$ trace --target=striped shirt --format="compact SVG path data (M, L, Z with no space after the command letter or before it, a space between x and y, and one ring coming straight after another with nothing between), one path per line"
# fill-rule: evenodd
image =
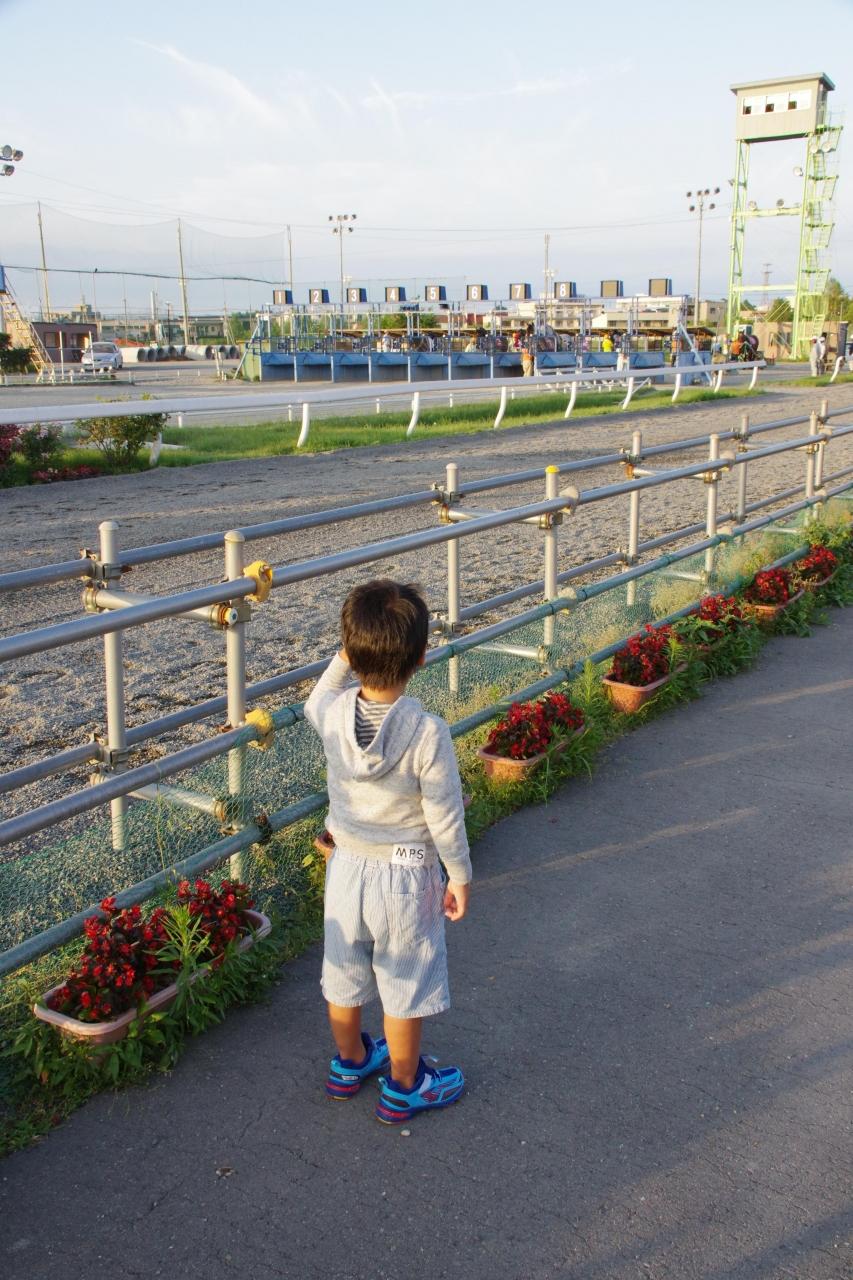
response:
M357 744L361 749L365 749L374 739L378 733L388 712L393 704L370 701L359 695L356 699L355 722L355 733Z

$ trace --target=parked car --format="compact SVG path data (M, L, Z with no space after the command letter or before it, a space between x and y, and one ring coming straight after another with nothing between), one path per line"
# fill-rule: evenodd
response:
M120 370L123 366L123 357L120 349L114 342L95 341L82 353L81 364L84 371L99 372Z

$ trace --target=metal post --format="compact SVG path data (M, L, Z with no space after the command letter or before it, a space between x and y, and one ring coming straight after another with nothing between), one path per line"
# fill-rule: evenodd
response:
M246 646L245 621L240 621L229 626L225 633L226 648L227 714L230 727L235 728L244 723L246 714ZM226 533L224 538L226 579L230 581L242 578L244 573L244 535L238 531L233 530ZM230 751L228 757L229 795L240 796L244 789L244 782L246 747L240 746ZM242 852L231 856L230 871L233 879L242 880L244 876L244 862ZM237 607L243 608L243 602L239 600L230 602Z
M565 420L569 418L575 406L578 390L578 380L574 379L571 384L568 402L564 415Z
M745 461L738 466L737 489L736 524L740 525L746 518L747 496L747 479L748 465ZM749 425L749 414L744 413L741 417L741 426L739 434L739 451L744 453L748 452Z
M123 668L123 637L121 632L107 633L104 638L108 763L113 772L118 772L125 763L127 749ZM119 526L113 521L104 521L99 525L101 563L104 568L103 580L107 585L114 584L120 573L117 531ZM124 849L126 840L125 823L128 801L125 796L110 801L113 849L120 851Z
M558 595L558 517L556 513L550 513L543 517L544 541L544 591L546 600L555 600ZM559 468L555 466L548 466L545 471L545 500L558 498ZM554 644L556 618L552 615L545 618L543 642L547 648Z
M632 566L637 563L638 557L640 522L640 506L641 490L632 490L629 495L629 521L627 559L628 565ZM631 452L631 467L637 465L642 459L642 434L639 430L632 433ZM627 584L626 603L628 607L633 607L636 602L636 582L632 580Z
M815 489L819 494L823 486L824 481L826 448L828 441L822 437L817 447L815 466ZM828 399L821 400L819 415L819 422L821 430L826 428L829 409ZM820 513L823 507L823 503L818 503L815 508L816 514Z
M705 477L708 491L707 495L706 538L716 538L717 532L717 496L718 472L714 465ZM705 587L708 592L713 591L715 555L715 546L706 548L705 555ZM718 461L720 438L718 434L712 434L709 439L709 460L713 465Z
M456 632L460 619L461 598L460 579L459 539L447 543L447 628L451 636ZM448 506L459 491L458 464L448 463L446 467L446 477L445 484ZM448 663L449 692L457 697L460 690L460 657L452 657Z
M495 421L493 425L495 429L499 427L506 413L507 401L507 395L508 387L505 385L501 387L500 402Z
M300 433L297 442L297 448L301 448L307 443L310 427L310 404L307 402L303 402L302 411L302 423Z
M416 391L412 395L411 415L409 423L407 427L406 434L407 438L411 437L419 421L420 405L420 392Z
M806 466L805 499L811 503L814 498L817 454L818 441L806 447ZM813 411L810 415L809 430L809 437L817 437L819 430L819 418L817 412ZM804 523L809 523L814 517L813 506L808 506L804 515Z

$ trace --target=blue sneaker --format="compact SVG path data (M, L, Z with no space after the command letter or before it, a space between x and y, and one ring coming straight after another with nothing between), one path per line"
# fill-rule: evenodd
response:
M386 1124L400 1124L410 1120L417 1112L446 1107L457 1101L464 1090L464 1076L457 1067L438 1068L428 1067L421 1057L413 1089L405 1090L389 1076L381 1079L381 1093L375 1112L377 1119Z
M362 1032L361 1037L366 1051L364 1059L359 1063L346 1059L342 1059L337 1055L331 1060L326 1089L328 1095L337 1099L346 1099L355 1095L366 1078L389 1067L390 1061L386 1040L382 1037L374 1041L367 1033Z

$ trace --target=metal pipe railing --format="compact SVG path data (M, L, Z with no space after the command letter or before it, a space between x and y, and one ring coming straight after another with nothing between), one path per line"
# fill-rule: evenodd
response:
M452 542L456 537L563 508L566 500L559 498L502 512L492 513L468 522L464 529L448 528L421 532L287 567L277 572L276 585L299 580L436 542ZM126 626L184 612L196 602L222 602L225 597L248 594L256 589L255 579L242 579L237 583L196 590L127 607L121 618ZM0 642L0 657L7 658L99 634L107 635L119 629L111 619L103 616L75 621ZM212 699L194 708L188 708L126 732L125 745L129 746L144 739L219 712L227 707L227 699ZM704 462L581 493L575 500L579 505L626 492L637 493L643 488L707 472L709 463ZM90 745L12 772L2 790L34 781L77 763L99 757L100 750ZM246 699L254 699L317 674L327 663L318 662L246 688ZM473 617L539 591L543 584L528 584L459 612L460 619ZM813 423L810 436L749 452L749 461L814 444L816 435ZM560 583L624 559L620 553L614 553L557 575ZM699 531L701 526L689 526L642 545L644 551ZM796 487L749 506L752 511L801 490ZM797 424L802 419L791 418L754 429L770 429ZM434 496L430 490L416 495L403 495L412 504ZM358 510L387 508L392 499L378 503L360 504ZM728 465L744 465L748 457L725 459ZM531 473L517 473L500 479L515 482ZM852 425L834 431L833 438L853 431ZM102 561L116 559L118 552L102 552ZM90 562L65 562L78 570ZM39 648L25 648L28 639L34 639ZM294 518L307 524L316 516ZM190 539L198 546L207 539ZM319 515L331 520L333 511ZM610 463L616 454L600 461ZM666 450L679 448L677 441ZM253 528L270 529L270 524ZM283 522L271 522L278 528Z
M197 874L236 854L272 831L278 831L317 812L326 802L325 793L316 793L269 816L263 830L255 823L249 823L236 833L219 841L173 867L161 871L118 895L118 905L123 907L146 900L168 883L187 875ZM661 564L672 563L696 553L711 542L721 542L813 505L819 499L807 498L784 509L739 526L732 531L684 549L649 565L637 566L602 583L579 589L572 601L550 601L511 621L514 627L568 607L578 599L588 599L653 570ZM14 971L79 934L86 918L99 910L93 905L85 910L0 955L0 974ZM534 697L579 673L583 663L579 662L569 668L555 672L511 696L515 698ZM506 699L457 723L450 729L454 736L467 732L495 716L510 699ZM133 771L114 781L122 785L148 768L158 773L158 779L189 765L183 762L175 769L176 757ZM429 660L435 663L471 647L475 637L467 637L430 653ZM220 752L232 749L241 730L234 730L210 744L202 744L178 754L186 759L192 753L211 745L219 746ZM604 661L624 643L624 638L587 657L587 661ZM480 644L505 632L507 624L497 624L478 633ZM287 708L275 716L279 723L285 723L301 718L301 708ZM791 562L806 551L803 545L773 563L779 565ZM823 491L820 497L826 499L848 492L848 486L840 485ZM671 621L690 612L696 606L694 602L659 622ZM253 736L251 726L241 731L246 741ZM100 784L105 800L110 784Z
M227 707L227 699L212 699L193 708L187 708L127 732L126 745L130 745L219 713ZM638 493L641 488L692 474L703 474L707 465L699 463L692 467L663 472L619 485L584 492L579 498L580 502L593 501L623 491ZM81 627L104 634L113 629L104 618L93 618L62 624L57 628L47 628L31 635L39 638L40 647L50 647L67 642L68 627L76 632L73 638L86 638L80 634ZM250 701L311 677L323 669L326 663L319 662L247 688L246 697ZM460 611L460 620L472 618L490 610L540 592L544 584L534 582L507 592ZM15 782L21 778L36 780L68 767L61 759L56 763L44 761L14 772L0 789L7 790L27 782ZM181 601L184 606L198 595L191 592L179 597L166 598L130 608L142 610L151 609L159 618L180 611L174 601ZM598 568L619 562L623 558L618 552L558 574L558 582L564 583ZM481 522L469 521L467 532L474 532L486 526L521 519L525 508L479 518ZM814 435L801 440L787 441L748 454L750 460L813 444ZM400 548L400 539L359 550L359 562L364 562L361 555L379 558ZM661 536L642 546L643 551L663 545L699 530L700 526L688 526L683 530ZM410 545L424 545L424 541L444 541L450 538L448 531L435 530L422 534L407 535ZM749 510L755 510L799 491L799 486L758 503L750 504ZM0 641L0 658L10 656L8 649L15 641L22 642L26 637L16 637L9 641ZM80 762L84 757L79 747L68 759L70 763ZM318 571L317 561L305 563L315 571L305 576L315 576ZM745 464L747 457L737 457L731 460L731 465ZM98 751L88 751L85 759L98 759ZM426 494L408 495L412 499L419 500L432 492L428 490ZM288 575L295 569L302 574L301 566L289 566ZM799 419L786 419L784 425L793 425ZM840 435L848 433L853 427L847 427L836 433ZM533 511L542 512L542 504L534 504ZM515 473L513 480L528 473ZM333 565L321 571L336 571ZM201 593L210 592L211 588L200 588ZM763 425L777 427L779 423ZM223 596L217 591L217 600Z
M244 526L238 530L247 541L278 536L434 502L438 496L433 488L423 491ZM224 545L225 530L128 549L122 553L122 565L138 565L219 548ZM91 574L97 562L85 556L79 559L31 569L0 574L0 592L23 589L30 586L45 585ZM465 483L458 488L461 495L470 495L536 481L541 478L542 468L535 468ZM558 464L560 475L623 463L625 459L624 451ZM700 436L645 448L645 458L707 446L707 436ZM749 435L778 430L808 422L808 414L752 426ZM829 411L823 403L821 419L853 413L853 406ZM740 438L740 431L719 432L721 440Z

